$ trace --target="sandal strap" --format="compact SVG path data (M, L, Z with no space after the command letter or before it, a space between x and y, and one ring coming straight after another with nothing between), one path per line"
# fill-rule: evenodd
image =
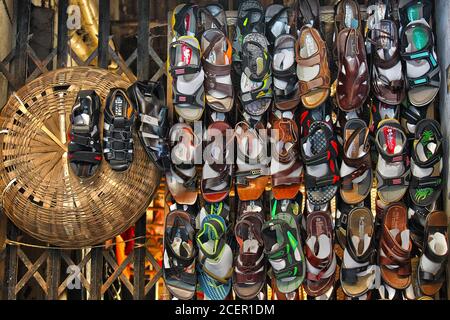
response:
M98 135L92 136L90 135L88 136L76 133L72 131L70 134L70 142L77 144L81 146L88 147L92 148L94 145L98 143Z
M306 173L304 175L304 181L306 189L311 188L321 188L334 185L339 185L340 179L340 175L330 174L320 177L316 177Z
M269 43L274 43L276 38L277 37L273 34L271 30L273 26L277 21L284 13L292 9L289 7L283 7L267 22L265 23L267 32L266 33ZM288 16L288 21L289 19L289 14Z
M193 273L189 273L184 271L185 267L181 266L170 266L170 268L164 268L164 274L166 278L169 278L174 277L178 279L182 282L189 285L194 286L195 286L197 282L197 278L195 274Z
M102 154L98 152L84 151L76 151L72 152L69 152L68 155L70 162L85 162L93 164L97 164L101 162L102 158Z
M172 168L176 175L182 179L183 181L183 186L187 189L191 191L193 191L197 189L196 182L197 184L197 174L194 174L192 177L185 174L180 170L180 166L174 165L173 164ZM190 165L191 167L193 166L191 165Z
M445 281L445 267L442 265L436 274L433 274L422 270L422 268L419 268L418 273L419 271L419 276L421 281L425 281L424 282L433 284L434 283L441 283Z
M376 174L377 181L378 187L377 185L378 190L382 190L390 186L409 186L410 176L410 170L406 170L400 177L383 177L381 173L377 171Z
M246 13L246 15L240 18L238 13L237 24L237 26L240 30L242 35L246 35L250 33L254 30L254 27L260 25L265 26L264 21L264 13L261 9L257 8L247 8L249 9L245 9ZM253 13L259 13L261 18L257 21L253 22L251 22L251 20Z
M290 177L289 175L296 171L300 168L302 167L302 165L300 161L295 161L290 167L284 170L278 172L274 174L272 174L272 185L274 186L287 185L295 184L299 184L301 183L301 179L300 175L298 175Z
M442 188L442 178L439 176L420 177L420 178L415 176L411 176L409 183L410 188L432 188L436 190L441 190Z
M201 54L199 48L195 47L189 43L183 40L178 40L171 43L169 48L170 52L170 69L169 71L175 80L178 76L189 74L196 74L202 70L201 64L196 65L192 64L180 66L177 66L175 62L176 50L176 46L187 46L196 56L201 57Z
M341 271L341 280L346 283L351 284L356 284L358 281L358 274L366 272L372 266L368 264L365 266L358 267L352 268L345 268L343 267Z
M343 177L341 177L341 188L344 190L352 190L353 188L353 181L358 178L360 177L370 169L371 169L371 163L370 165L367 161L360 164L355 171Z
M208 258L211 259L216 259L221 252L224 247L226 243L225 236L227 230L226 228L225 221L222 216L216 215L209 215L203 219L208 219L202 223L201 231L197 235L196 239L199 249L202 253L204 255L204 259ZM203 244L210 240L215 240L215 248L212 252L208 252Z
M207 6L203 7L199 7L197 11L197 15L200 19L201 18L201 14L204 14L206 18L205 20L207 21L209 19L214 26L220 30L226 35L227 34L226 25L225 25L218 20L207 8ZM214 3L214 6L219 7L223 13L223 6L218 3ZM204 27L203 25L202 31L206 31ZM220 11L219 14L221 13Z
M173 94L174 92L173 104L177 106L179 108L198 108L203 109L204 106L203 103L204 88L202 84L192 95L178 93L174 86Z
M195 16L195 12L196 6L191 4L187 4L182 7L180 11L175 14L175 23L173 29L174 30L179 34L183 35L186 33L185 22L185 18L188 11L192 9L194 10L194 14Z

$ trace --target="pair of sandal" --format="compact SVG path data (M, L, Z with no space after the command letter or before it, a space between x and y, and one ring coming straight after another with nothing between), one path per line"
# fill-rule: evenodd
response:
M338 107L342 110L347 112L361 108L368 96L370 87L369 84L369 69L367 61L365 44L361 29L361 16L358 3L353 0L344 0L339 2L336 7L335 20L335 38L333 51L338 70L336 90L336 100Z
M440 84L440 69L435 49L435 42L433 33L431 27L431 14L433 7L432 1L427 0L423 1L415 0L400 0L399 5L401 28L401 54L406 66L406 77L408 84L408 99L414 106L421 107L429 104L436 96L439 90Z
M134 106L123 89L119 88L112 88L109 93L106 100L104 112L103 135L103 156L102 153L102 145L100 142L100 133L99 122L101 107L100 97L92 90L83 90L78 93L70 117L71 124L69 136L68 157L70 165L73 171L77 176L86 178L93 176L104 157L114 171L124 171L128 169L133 160L133 145L132 130L135 118L135 111Z

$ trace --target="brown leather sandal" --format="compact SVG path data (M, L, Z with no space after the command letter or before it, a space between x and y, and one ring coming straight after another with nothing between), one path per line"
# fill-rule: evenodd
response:
M299 191L301 182L302 164L299 157L300 153L298 146L298 128L294 120L286 118L273 120L272 129L276 133L276 137L272 137L272 159L271 164L272 186L272 191L274 198L278 200L289 199L294 199Z
M305 250L307 262L306 285L304 286L305 290L309 296L316 297L320 296L327 292L333 285L335 280L336 260L333 244L333 228L330 214L326 212L312 212L307 217L307 231L308 237L306 241Z
M233 291L242 299L253 299L260 293L266 283L266 261L264 257L264 245L261 233L262 227L264 223L264 213L262 210L262 203L254 207L260 211L249 211L242 208L247 206L248 202L245 201L241 203L241 209L243 209L238 218L235 227L235 236L239 246L239 253L235 259L235 266L233 276Z
M299 81L299 87L301 99L304 107L308 109L312 109L319 106L328 98L330 91L330 84L331 80L327 54L326 45L324 41L317 30L308 26L304 26L300 31L300 35L296 43L297 74ZM319 66L318 71L316 66Z
M362 34L358 31L354 29L343 29L338 35L337 39L338 65L338 73L336 91L336 98L338 107L347 112L361 108L368 96L369 92L369 72L364 41Z
M382 279L391 287L400 290L406 289L411 284L411 252L412 244L410 240L407 224L407 209L403 203L394 203L386 208L382 226L383 230L381 235L379 252L379 263L381 270Z

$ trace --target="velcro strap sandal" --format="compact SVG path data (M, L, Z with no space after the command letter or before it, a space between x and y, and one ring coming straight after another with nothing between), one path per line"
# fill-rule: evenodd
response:
M169 47L169 71L173 80L173 104L178 115L187 121L198 121L202 116L205 104L205 95L203 83L204 81L204 72L201 65L201 58L200 45L197 39L191 36L181 36L178 40L171 43Z
M375 140L376 146L379 154L378 159L376 173L378 195L384 203L389 203L402 200L408 188L410 178L409 159L407 152L407 138L399 122L394 119L385 119L380 122L376 133Z
M442 144L443 137L441 132L439 123L431 119L422 119L416 126L415 138L413 146L411 161L411 178L409 186L409 194L412 202L418 206L428 206L437 200L441 193L443 181L441 173L443 165L442 160L443 155Z
M338 145L335 139L333 131L327 123L323 121L314 121L311 125L307 136L301 139L300 146L303 161L306 167L304 175L304 181L308 200L314 205L322 205L328 203L334 196L338 188L340 181L339 170L337 166L337 157L339 152Z

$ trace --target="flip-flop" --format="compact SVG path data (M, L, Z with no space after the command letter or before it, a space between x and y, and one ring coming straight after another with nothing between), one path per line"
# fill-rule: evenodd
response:
M280 110L290 110L296 108L300 102L300 98L299 83L297 78L296 69L295 45L296 41L294 36L287 34L282 34L276 38L274 46L273 62L272 67L274 90L274 99L275 107Z
M411 200L415 205L423 207L429 206L438 199L441 193L443 181L441 172L443 166L442 157L443 159L442 141L443 137L441 132L439 123L435 120L429 119L423 119L417 124L415 132L415 138L413 146L411 161L411 180L409 186L409 192Z
M342 162L340 170L341 181L340 192L342 199L349 204L357 204L364 200L370 192L372 185L372 164L370 155L369 130L365 122L359 119L352 119L346 122L344 130L344 140Z
M300 153L298 149L298 127L293 119L285 118L277 118L274 114L271 128L275 135L271 137L272 141L272 158L271 162L272 190L273 197L278 200L287 199L294 199L300 190L302 168L302 164L299 157Z
M301 1L297 1L297 27L299 31L304 25L308 25L313 27L319 30L320 26L320 4L319 0L305 0Z
M336 40L338 57L338 73L336 89L336 99L338 107L346 112L358 109L362 107L368 96L370 87L369 84L369 72L363 35L357 29L347 29L342 30L338 35Z
M202 173L201 189L204 200L213 203L223 201L229 194L231 186L231 173L232 167L229 160L229 145L227 139L227 130L231 130L231 127L225 121L216 121L211 124L206 131L207 143L203 152L205 158Z
M405 81L403 73L400 52L398 31L397 26L393 20L384 19L374 26L374 28L369 30L370 34L368 40L372 44L371 49L373 62L371 76L371 81L373 92L376 98L382 102L392 105L399 105L405 96Z
M338 184L340 180L338 166L337 168L338 145L334 137L334 134L331 128L326 122L320 121L314 121L311 125L307 136L301 139L300 147L303 161L306 167L304 175L304 181L308 200L314 205L322 205L328 203L334 196L338 188Z
M197 200L197 174L195 164L196 153L201 143L201 138L195 135L192 129L188 124L182 123L176 123L171 129L169 135L171 143L171 156L172 164L170 169L166 173L167 187L176 202L180 204L193 205Z
M378 259L381 270L382 279L392 288L400 290L406 289L411 284L411 251L412 245L410 239L410 232L407 226L407 209L403 203L393 203L387 207L384 215L381 238L379 246Z
M342 289L347 296L353 297L357 297L365 294L373 287L376 275L376 268L373 264L374 242L374 220L370 209L363 207L352 209L348 216L348 224L346 237L347 243L344 253L342 265L340 269L340 277Z
M330 91L330 84L331 80L330 71L328 66L328 62L326 46L318 31L312 27L304 26L301 30L296 45L297 76L299 80L299 87L302 103L305 108L310 109L317 107L321 104L328 98Z
M410 171L408 167L409 163L409 158L407 152L407 138L398 121L394 119L385 119L380 122L375 137L375 141L379 156L378 157L376 173L377 187L378 194L383 202L388 203L399 201L403 198L408 188L410 175Z
M264 255L264 244L261 233L262 227L264 223L264 213L262 210L262 204L260 201L258 206L253 206L259 210L255 211L251 211L252 207L248 210L248 206L241 205L242 211L239 215L234 229L236 239L239 245L239 252L235 259L235 267L233 275L233 289L237 296L246 300L255 298L261 291L266 283L266 261Z
M141 144L144 146L148 156L158 167L158 168L164 172L170 168L170 154L169 145L167 139L170 128L168 118L168 109L166 105L166 97L164 88L161 83L148 81L149 82L137 81L127 89L127 93L135 107L137 111L136 127Z
M191 36L181 36L178 40L171 43L169 47L169 70L173 79L173 104L178 115L187 121L198 121L202 116L205 104L205 93L203 84L205 75L201 65L201 60L200 45L196 38Z
M257 33L250 33L244 37L242 48L242 72L240 86L241 91L239 97L245 111L252 116L259 116L266 112L271 104L273 95L272 87L271 64L271 58L268 52L268 42L264 35Z
M439 62L435 50L435 40L431 28L425 20L421 19L410 23L402 30L401 41L401 54L406 66L406 76L408 83L408 97L410 102L414 105L420 107L429 104L436 96L439 90L441 80Z
M78 93L70 115L70 119L71 123L70 128L68 150L68 158L70 166L73 171L78 177L85 178L93 176L102 162L102 149L100 139L99 121L101 106L101 102L99 97L94 90L81 90Z
M197 14L198 6L193 4L181 4L176 6L173 12L172 17L172 28L175 38L176 39L182 36L196 36L197 30Z
M202 221L200 230L196 236L196 240L199 250L198 262L197 267L199 284L204 293L206 299L211 300L224 300L228 295L231 289L231 279L233 271L233 254L231 248L226 242L226 238L227 228L225 220L220 215L210 214L205 217Z
M252 128L247 122L243 121L235 125L235 136L237 144L236 150L237 154L236 161L237 169L234 175L236 179L237 192L240 200L245 201L256 200L260 198L265 190L267 184L269 180L270 170L270 159L267 154L267 135L263 124L259 122Z
M266 8L265 13L265 26L266 36L269 43L271 49L273 49L276 38L277 38L281 35L290 34L290 20L291 8L280 4L271 4ZM269 51L272 53L272 50Z
M192 218L189 213L179 210L174 210L167 215L165 224L164 247L163 272L163 277L167 288L172 295L179 299L184 300L191 299L195 294L197 282L197 276L195 270L195 263L197 255L196 248L194 245L195 230L192 226Z
M425 229L424 249L423 254L420 259L418 270L418 283L422 293L428 296L434 296L441 288L445 281L445 276L447 264L446 262L448 257L448 238L447 234L448 222L446 213L443 211L434 211L428 215L426 222Z
M272 267L272 273L276 281L277 290L285 294L290 293L298 289L302 283L305 277L306 268L305 259L303 253L299 227L294 216L288 212L281 212L276 214L273 210L271 219L264 224L262 230L262 236L264 241L265 253Z
M220 3L212 3L198 8L197 14L197 18L199 23L199 28L197 35L199 39L205 31L215 28L221 30L226 36L228 33L228 28L225 11L223 7Z
M264 9L259 0L248 0L240 2L235 30L233 38L233 68L237 76L240 77L242 72L241 64L242 62L242 47L245 36L253 32L262 33L263 35L265 30L264 15Z
M215 111L220 112L227 112L232 109L234 102L234 94L231 76L231 62L232 48L231 44L223 32L218 29L209 29L203 33L201 38L202 58L202 63L205 76L204 86L206 93L206 102L209 107Z
M306 224L307 236L305 247L306 263L307 267L305 291L309 296L316 297L323 295L333 286L335 278L337 262L333 244L333 227L330 214L326 212L313 212L308 215Z

